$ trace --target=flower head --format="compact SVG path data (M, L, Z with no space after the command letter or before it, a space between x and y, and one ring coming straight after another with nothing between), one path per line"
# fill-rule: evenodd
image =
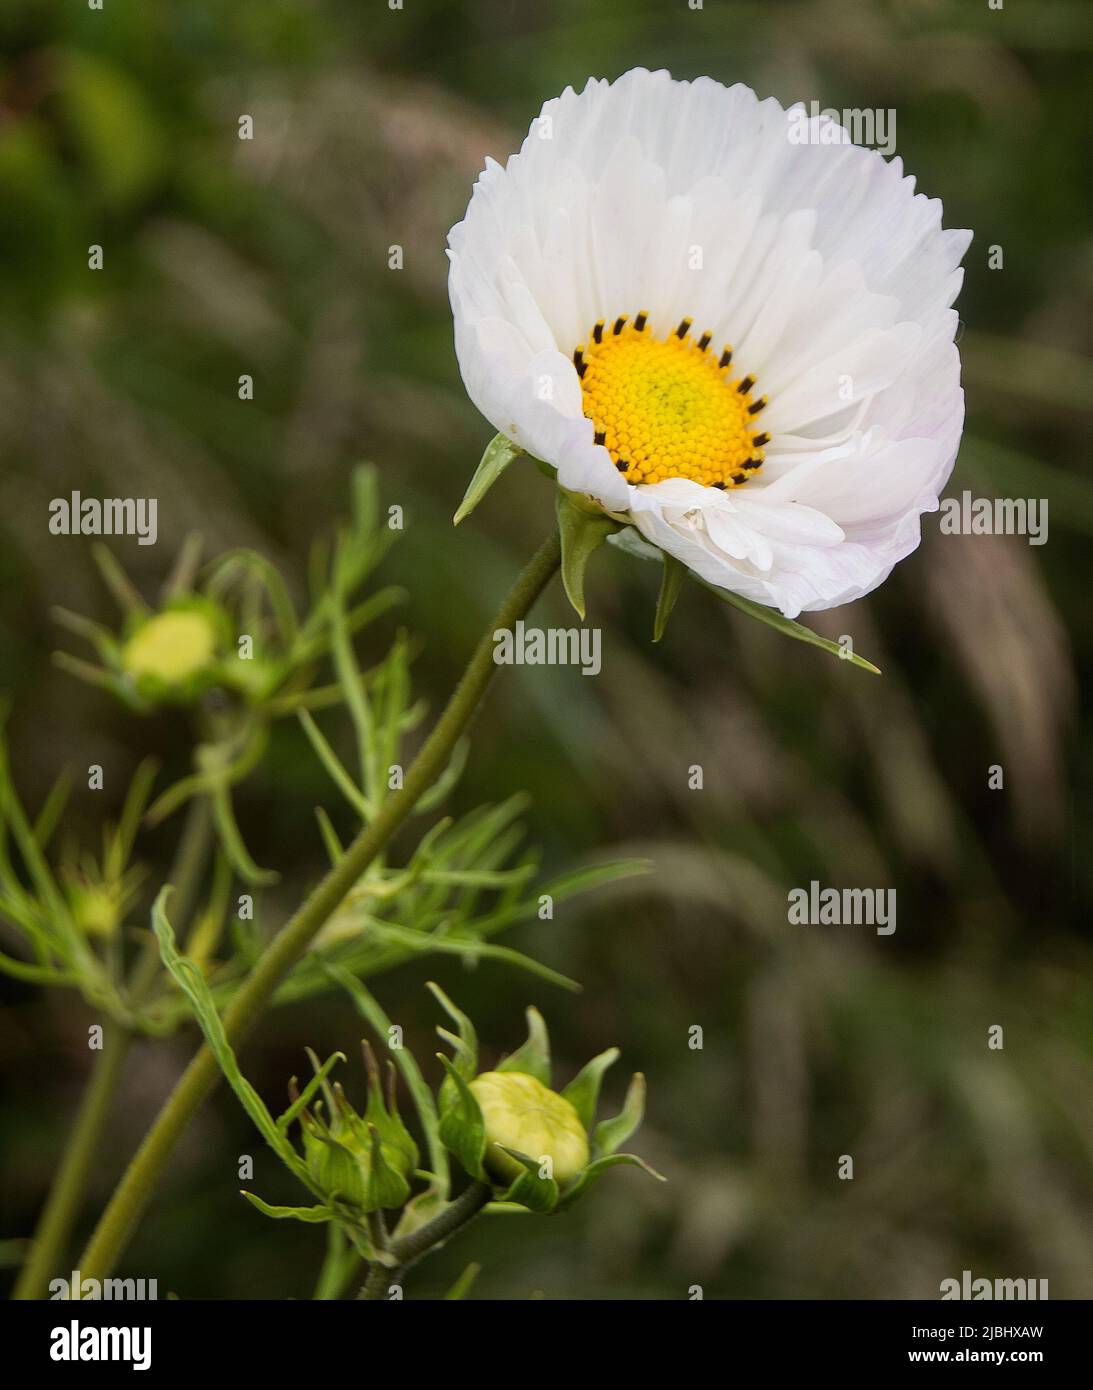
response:
M793 615L849 601L871 590L918 544L921 512L934 509L954 461L963 423L954 303L970 233L941 229L941 204L916 193L900 162L831 136L829 116L805 119L739 85L673 81L667 73L633 70L614 83L596 80L547 102L520 150L504 167L488 160L464 220L450 232L450 288L460 369L473 401L502 435L555 470L558 483L633 531L716 587Z
M620 1165L636 1165L655 1177L661 1177L634 1155L616 1152L641 1123L644 1111L644 1077L634 1074L619 1116L594 1123L603 1075L620 1054L614 1047L592 1059L560 1093L552 1089L549 1035L541 1015L533 1008L527 1009L528 1039L492 1071L478 1072L478 1041L471 1020L433 983L429 987L456 1026L457 1034L441 1028L437 1032L454 1047L454 1059L440 1054L448 1074L439 1092L440 1139L473 1178L496 1186L504 1200L541 1212L558 1212L572 1204L609 1168Z

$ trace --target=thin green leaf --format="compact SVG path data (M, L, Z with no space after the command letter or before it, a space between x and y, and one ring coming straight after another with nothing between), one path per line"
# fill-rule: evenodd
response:
M210 796L214 819L221 844L234 869L247 883L260 886L275 883L280 879L277 871L261 869L249 854L236 821L229 791L225 784L213 788Z
M71 770L65 769L58 776L44 802L34 823L33 832L36 842L43 851L46 849L67 802L72 786Z
M297 711L297 717L322 764L343 795L362 820L369 820L372 814L372 809L366 797L356 785L306 708Z
M164 965L183 992L223 1074L264 1139L281 1160L310 1190L314 1190L305 1165L281 1131L255 1090L242 1074L233 1050L229 1043L210 991L200 971L193 963L179 954L174 933L165 912L165 903L171 888L165 885L156 899L152 912L152 924Z
M288 1206L275 1206L267 1203L253 1193L243 1189L241 1194L264 1215L276 1219L292 1219L310 1224L319 1224L329 1222L335 1219L335 1214L329 1207L323 1206L302 1207Z
M92 557L104 582L125 615L146 615L150 610L118 561L108 547L97 541L91 548Z
M435 982L428 981L426 986L458 1028L458 1036L454 1065L461 1076L469 1080L476 1074L478 1062L477 1036L471 1019L458 1008Z
M344 849L329 817L324 808L316 807L315 812L324 844L332 865L337 864L343 856Z

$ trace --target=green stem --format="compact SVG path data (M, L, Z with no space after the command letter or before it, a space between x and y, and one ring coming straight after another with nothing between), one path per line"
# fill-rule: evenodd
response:
M172 901L172 918L176 931L181 935L187 926L195 910L213 838L213 817L208 796L200 795L190 803L169 878L174 890ZM150 931L142 952L133 966L129 987L130 996L141 1003L160 973L161 962L155 937Z
M455 745L469 723L495 672L493 632L511 627L524 617L560 565L560 542L556 533L542 544L516 582L480 640L465 671L435 727L406 774L403 788L388 798L334 866L267 947L224 1015L224 1027L229 1042L236 1047L257 1021L274 992L351 889L447 765ZM143 1141L106 1208L78 1265L85 1278L107 1278L126 1244L166 1162L193 1114L213 1087L219 1075L214 1053L204 1045L188 1065Z
M50 1279L57 1276L66 1252L67 1241L85 1193L88 1178L108 1117L132 1038L128 1031L116 1025L107 1025L103 1048L97 1058L80 1106L61 1165L56 1174L32 1242L30 1251L11 1296L19 1300L39 1299L45 1297Z
M408 1267L437 1246L443 1243L477 1216L492 1198L492 1191L488 1184L474 1181L432 1221L402 1239L392 1242L389 1248L397 1261L395 1266L385 1266L377 1261L370 1266L367 1278L359 1297L365 1301L380 1301L386 1298L391 1285L398 1282Z
M415 1261L437 1245L442 1243L479 1213L492 1198L492 1190L488 1184L476 1181L469 1186L436 1217L430 1222L392 1244L392 1252L403 1266Z
M316 1285L313 1300L328 1301L341 1299L362 1258L355 1249L351 1247L344 1231L337 1223L332 1222L327 1225L327 1252Z

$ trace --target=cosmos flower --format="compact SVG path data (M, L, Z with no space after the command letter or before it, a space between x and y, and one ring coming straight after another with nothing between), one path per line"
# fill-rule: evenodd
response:
M475 186L466 217L449 235L450 289L459 364L469 395L499 433L555 471L558 485L627 527L623 541L672 555L707 583L793 616L847 602L870 591L919 543L921 513L935 509L955 459L964 419L954 304L970 232L942 230L940 203L916 193L900 162L833 136L828 115L807 119L746 88L637 70L550 100L505 168L490 160Z

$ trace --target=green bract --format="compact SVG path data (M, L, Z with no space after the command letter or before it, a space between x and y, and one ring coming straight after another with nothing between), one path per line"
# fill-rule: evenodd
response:
M645 540L626 515L607 511L587 497L556 484L555 504L562 549L562 578L566 596L582 620L587 616L584 589L585 572L591 555L606 541L626 553L663 563L662 581L654 619L653 640L661 641L685 578L689 575L704 588L747 615L775 628L782 634L820 648L876 675L880 670L864 658L772 608L701 579L676 558ZM469 515L512 463L521 458L528 458L544 475L556 482L555 467L531 456L503 434L497 434L487 446L453 522L458 524Z
M590 1061L562 1092L552 1090L549 1038L542 1016L533 1008L527 1009L528 1040L493 1071L479 1072L476 1034L470 1021L434 983L430 988L457 1027L456 1034L442 1028L437 1031L455 1050L452 1058L439 1054L448 1074L439 1092L440 1139L472 1178L492 1184L499 1199L539 1212L559 1212L572 1204L610 1166L633 1165L664 1179L634 1154L616 1152L640 1125L644 1111L644 1079L639 1072L633 1075L621 1113L613 1119L594 1123L602 1076L618 1057L618 1049L611 1048Z

